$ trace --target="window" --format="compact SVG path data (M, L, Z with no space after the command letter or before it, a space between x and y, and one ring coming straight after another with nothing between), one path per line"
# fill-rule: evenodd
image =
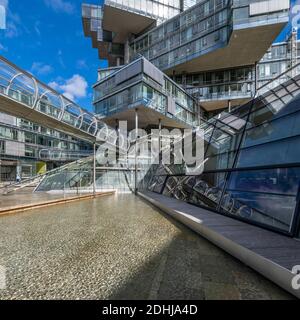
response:
M287 169L274 169L258 171L257 170L241 172L232 172L222 200L222 211L229 214L239 216L245 219L265 224L284 231L289 231L290 229L295 210L300 178L300 168L291 168Z

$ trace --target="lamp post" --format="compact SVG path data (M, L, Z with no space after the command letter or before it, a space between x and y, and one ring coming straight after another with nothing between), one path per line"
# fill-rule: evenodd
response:
M93 194L95 198L96 196L96 143L94 143L94 149L93 164Z
M159 164L161 164L161 153L160 155L161 149L161 139L162 123L160 118L159 120L159 130L158 145L158 150Z
M135 194L137 195L138 190L137 173L138 169L137 158L138 145L137 147L138 135L138 109L136 109L135 112L135 125L136 129L135 146Z

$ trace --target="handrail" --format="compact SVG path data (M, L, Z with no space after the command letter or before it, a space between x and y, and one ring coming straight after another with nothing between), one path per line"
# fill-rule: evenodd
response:
M15 100L29 108L46 116L54 118L87 134L94 138L97 136L98 130L90 131L88 127L86 131L82 126L79 128L74 124L63 121L65 114L81 119L82 115L87 115L92 119L92 123L96 123L101 122L101 124L106 125L93 114L87 110L81 107L63 95L52 88L48 85L43 83L28 72L22 69L6 59L6 58L0 55L0 77L2 80L1 86L4 90L0 90L0 95L6 96L13 100ZM58 112L54 114L51 112L42 112L38 107L41 101L41 100L46 104L50 111L55 108ZM73 106L79 110L79 114L73 114L64 107L67 105ZM58 100L56 104L51 101L52 96ZM16 81L19 77L20 81L16 82Z
M5 190L1 193L6 194L17 190L23 188L24 184L25 186L31 183L34 183L35 181L36 180L45 178L47 176L54 174L59 171L62 170L63 170L71 164L69 163L62 166L51 170L43 174L40 174L35 176L21 181L22 182L17 182L4 186L0 187L0 191L3 190ZM92 157L88 157L84 159L75 160L77 161L72 162L72 164L76 164L83 161L88 159ZM14 188L11 190L9 189Z

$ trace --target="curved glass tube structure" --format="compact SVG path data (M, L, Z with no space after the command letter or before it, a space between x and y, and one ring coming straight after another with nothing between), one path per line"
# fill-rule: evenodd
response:
M100 129L107 125L100 121L96 116L80 107L64 96L41 82L30 74L17 67L4 58L0 56L0 96L8 98L11 101L18 103L18 108L24 110L23 113L30 114L30 111L34 111L40 114L41 124L45 120L54 119L78 131L78 133L82 132L89 136L91 140L95 140ZM18 116L15 112L13 107L9 108L3 105L3 112Z

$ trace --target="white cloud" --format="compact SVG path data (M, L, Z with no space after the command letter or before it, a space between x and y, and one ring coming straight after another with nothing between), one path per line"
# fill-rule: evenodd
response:
M49 86L53 88L53 89L57 91L62 92L62 94L71 100L74 101L78 98L84 98L87 96L87 92L88 84L84 77L81 76L77 74L75 74L69 79L62 81L59 82L55 81L49 83Z
M6 9L8 6L8 0L0 0L0 5L4 6Z
M53 68L49 65L45 64L41 62L34 62L31 68L31 72L34 74L41 75L45 75L49 74L53 72Z
M61 12L69 14L73 14L75 10L75 7L71 2L63 0L44 0L45 4L56 12Z
M48 87L49 86L53 89L57 91L61 90L60 89L60 85L55 81L51 81L53 82L48 83Z

